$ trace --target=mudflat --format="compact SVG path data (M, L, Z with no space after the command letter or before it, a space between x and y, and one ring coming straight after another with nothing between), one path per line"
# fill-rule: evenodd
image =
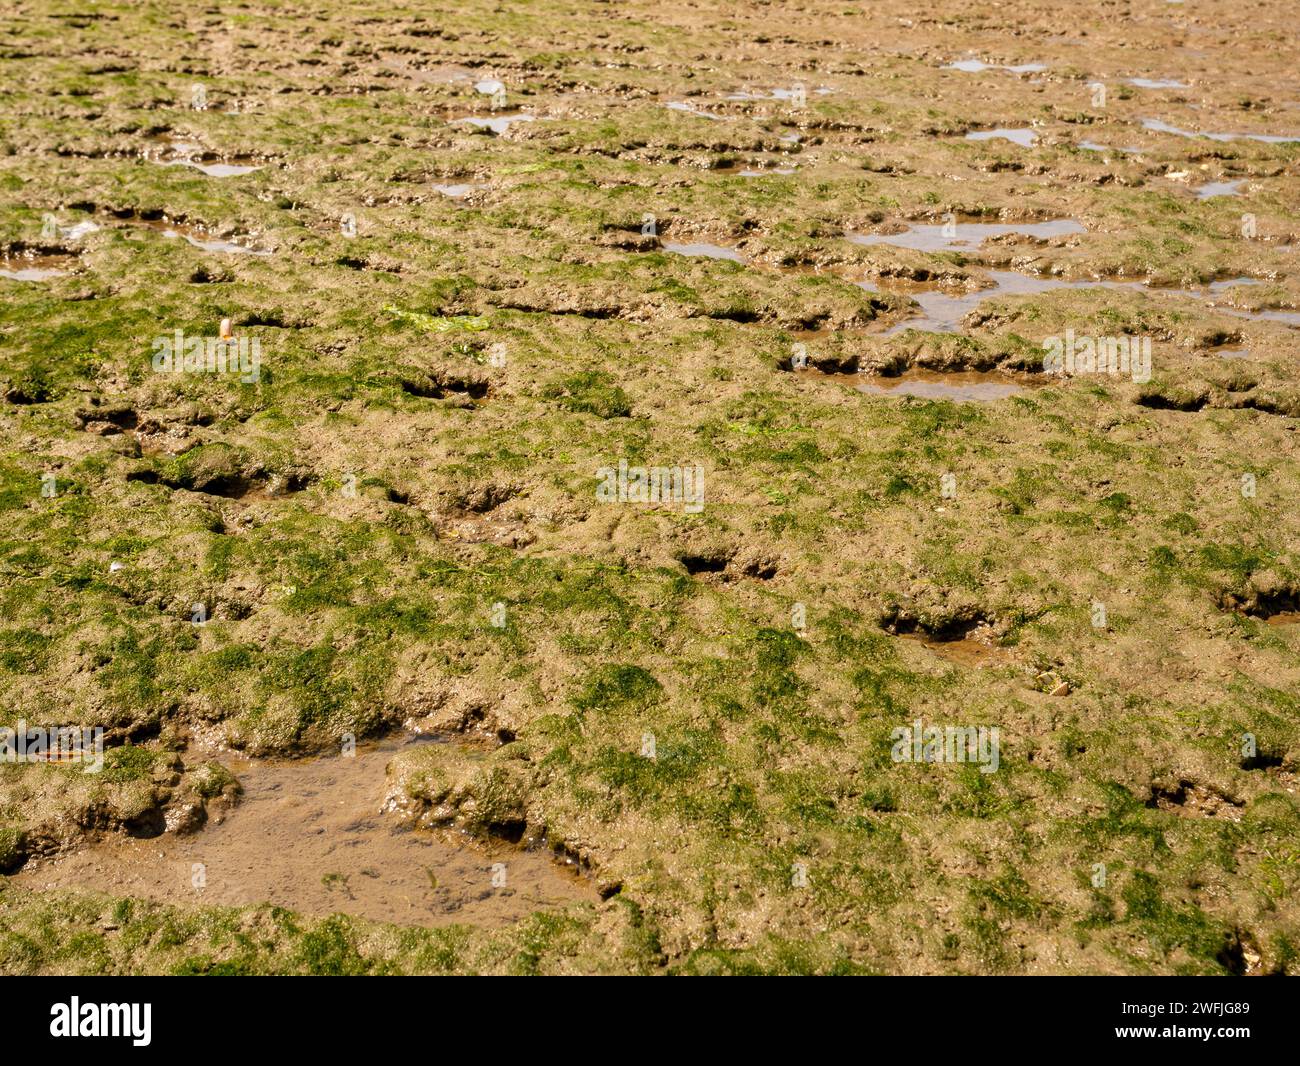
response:
M379 11L353 4L10 6L0 20L0 509L0 775L0 973L501 973L1294 974L1300 971L1300 439L1300 116L1293 4L1207 5L1138 0L1120 10L1034 3L497 4L470 2ZM26 737L100 736L100 768Z

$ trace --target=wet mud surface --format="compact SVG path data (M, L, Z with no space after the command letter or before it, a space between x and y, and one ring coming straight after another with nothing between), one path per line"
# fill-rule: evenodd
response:
M275 762L221 757L244 789L241 799L198 832L139 839L112 839L63 856L32 862L14 879L21 886L43 889L74 888L181 904L253 905L267 902L315 917L341 912L378 921L410 925L465 923L493 926L519 920L534 911L597 898L593 887L545 851L475 842L455 833L418 829L386 802L386 764L406 744L442 742L422 737L364 745L352 755Z
M0 723L102 725L108 750L101 776L56 761L0 767L0 971L173 970L231 965L275 923L257 972L298 972L291 919L266 919L263 901L318 922L379 922L343 939L377 968L405 956L406 933L474 929L411 966L441 972L1295 973L1299 965L1300 555L1300 99L1292 6L1137 3L1119 9L1004 4L494 5L376 13L332 4L157 11L104 1L75 11L21 3L0 13L0 184ZM914 721L1000 730L999 770L894 760L890 733ZM129 938L118 914L149 903L172 931ZM1104 361L1132 341L1151 354L1142 374ZM387 746L408 721L451 742ZM235 803L212 760L233 770L245 794ZM179 342L189 364L154 359Z

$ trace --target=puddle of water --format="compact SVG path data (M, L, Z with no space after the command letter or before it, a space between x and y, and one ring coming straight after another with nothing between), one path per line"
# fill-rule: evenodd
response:
M202 163L191 160L151 160L159 165L166 166L182 166L198 170L208 176L223 178L244 175L262 169L260 165L228 163Z
M1215 294L1228 290L1235 287L1262 284L1260 280L1242 276L1210 282L1206 288L1210 293Z
M1172 79L1129 78L1128 84L1138 87L1153 89L1178 88L1187 88L1188 84Z
M452 198L460 199L466 197L472 192L486 188L484 183L457 183L455 184L433 184L433 188L437 191Z
M1078 146L1081 148L1092 151L1117 151L1126 154L1140 154L1141 149L1134 147L1117 147L1113 148L1090 140L1081 140Z
M429 926L460 922L497 926L519 919L538 909L596 897L593 888L541 851L527 851L502 844L485 848L448 834L409 829L395 815L381 813L388 761L408 737L356 751L356 756L277 762L223 758L245 788L243 799L220 821L189 835L164 834L150 839L114 838L62 856L29 862L12 880L31 888L76 888L171 902L239 906L268 902L317 917L339 912L379 921ZM497 861L506 865L506 888L491 887L492 866ZM200 893L191 884L192 863L206 866L206 884Z
M742 264L747 262L736 250L722 246L703 242L689 243L676 243L664 242L662 246L664 250L676 254L688 256L699 256L717 259L726 259Z
M1276 626L1293 625L1300 624L1300 611L1286 611L1274 613L1266 619L1267 624Z
M1292 327L1300 328L1300 311L1275 310L1271 309L1266 310L1250 311L1231 308L1216 304L1210 305L1215 311L1235 317L1243 318L1258 321L1266 321L1279 322Z
M1206 290L1212 293L1219 293L1235 287L1257 285L1264 284L1262 280L1245 276L1236 276L1230 278L1213 281L1204 286Z
M702 118L717 121L723 120L723 116L721 116L702 111L683 101L673 101L665 104L664 106L672 110Z
M915 633L901 635L904 639L915 640L928 650L949 661L958 665L975 668L1001 665L1012 661L1012 656L1007 649L969 637L945 641Z
M1271 309L1247 310L1228 307L1217 303L1208 305L1214 310L1228 315L1258 321L1269 321L1280 322L1286 325L1300 327L1300 311ZM1263 284L1260 280L1246 277L1237 277L1210 283L1206 291L1215 295L1237 287Z
M494 79L484 79L476 82L474 86L475 90L481 94L490 95L504 90L504 85L501 81Z
M848 234L847 239L857 244L869 246L882 244L919 251L942 251L974 248L988 237L1013 234L1044 238L1086 232L1080 223L1066 218L1037 223L990 224L986 223L956 223L950 227L940 224L911 224L906 232L899 234Z
M960 332L960 323L967 313L986 301L1001 296L1035 294L1060 289L1105 289L1123 291L1165 292L1188 297L1218 294L1236 287L1261 284L1257 279L1240 277L1215 281L1198 290L1157 287L1144 281L1074 280L1028 275L1012 271L990 269L986 272L994 282L993 286L970 293L951 294L932 284L885 280L880 284L887 290L906 292L921 306L921 314L892 326L884 335L891 336L912 329L936 333ZM1264 321L1275 321L1300 326L1300 312L1277 310L1246 311L1210 304L1213 309L1232 316ZM874 282L859 282L859 286L870 292L881 291Z
M1028 73L1041 72L1048 69L1047 65L1042 63L1029 63L1016 65L996 64L990 64L978 59L967 59L945 65L942 69L954 69L966 72L980 72L991 69L1000 69L1018 73Z
M150 140L160 143L165 152L179 154L185 158L189 158L203 151L202 146L198 143L178 138L170 134L164 133L150 137Z
M67 255L49 255L46 256L0 258L0 277L23 282L39 282L58 278L66 275L75 257Z
M1037 135L1031 128L996 128L985 131L974 131L966 134L965 139L975 141L985 141L995 139L1005 139L1027 148L1033 148L1037 139Z
M148 139L161 145L159 153L146 152L145 157L148 161L165 166L184 166L196 169L209 176L218 177L238 176L262 169L260 165L240 162L225 162L203 163L194 158L204 152L203 147L197 143L176 138L169 134L159 134Z
M58 227L58 231L62 239L72 241L79 240L92 233L100 231L101 227L91 220L84 220L73 225L65 227Z
M855 386L859 391L873 395L892 396L910 396L924 399L947 400L958 402L991 402L1026 392L1025 387L1010 382L996 374L971 371L964 372L942 373L912 370L894 378L868 376Z
M776 88L765 91L741 91L725 95L724 99L741 101L776 100L789 100L794 98L795 94L793 89ZM835 90L823 87L810 91L814 95L831 95Z
M982 303L999 296L1033 294L1064 288L1104 287L1119 288L1142 288L1141 283L1069 281L1056 278L1042 278L1004 270L989 270L994 286L971 293L949 294L934 286L927 288L906 283L884 283L895 291L907 291L922 309L921 315L906 320L890 328L885 335L890 336L910 328L937 333L954 333L960 331L960 323L966 314ZM876 291L869 282L860 284L868 291Z
M1225 359L1250 359L1250 352L1246 349L1240 349L1219 347L1215 347L1208 350L1213 354Z
M181 165L194 168L209 176L216 177L230 177L244 175L261 169L261 166L253 165L222 163L214 163L206 164L190 162L182 162L175 164L165 164L169 165Z
M1202 137L1222 142L1238 139L1248 139L1266 143L1300 143L1300 136L1285 136L1241 133L1209 133L1186 130L1155 119L1144 119L1141 124L1150 131L1169 133L1188 138Z
M1217 196L1240 196L1239 187L1244 183L1244 179L1216 182L1210 182L1196 189L1197 198L1203 200Z
M159 232L166 238L171 239L182 238L191 245L205 251L235 254L245 254L263 257L268 257L272 255L271 251L259 250L231 241L211 237L195 227L178 223L159 221L143 221L138 223Z
M486 128L498 135L504 134L510 125L519 122L530 122L535 121L535 116L523 113L510 114L490 117L478 116L468 116L450 120L452 124L467 124L480 128Z

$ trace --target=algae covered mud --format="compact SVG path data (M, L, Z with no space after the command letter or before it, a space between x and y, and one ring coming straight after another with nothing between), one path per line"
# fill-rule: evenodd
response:
M0 973L1294 974L1300 971L1300 109L1292 6L1136 1L1105 9L1040 3L637 3L209 5L17 3L0 12L0 569ZM27 734L98 736L94 760L68 761Z

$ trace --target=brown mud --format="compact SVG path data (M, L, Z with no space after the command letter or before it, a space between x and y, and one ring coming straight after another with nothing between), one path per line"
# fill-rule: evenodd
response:
M484 844L454 832L417 829L385 805L386 767L393 754L410 744L438 740L404 737L358 748L354 755L289 761L249 760L224 753L221 760L238 778L245 791L240 802L193 834L166 833L149 839L113 837L69 853L28 863L14 879L17 884L34 889L73 888L182 904L246 905L267 902L316 917L341 912L380 921L425 926L462 922L493 926L510 923L540 909L596 898L595 888L545 849L530 850L500 842Z

